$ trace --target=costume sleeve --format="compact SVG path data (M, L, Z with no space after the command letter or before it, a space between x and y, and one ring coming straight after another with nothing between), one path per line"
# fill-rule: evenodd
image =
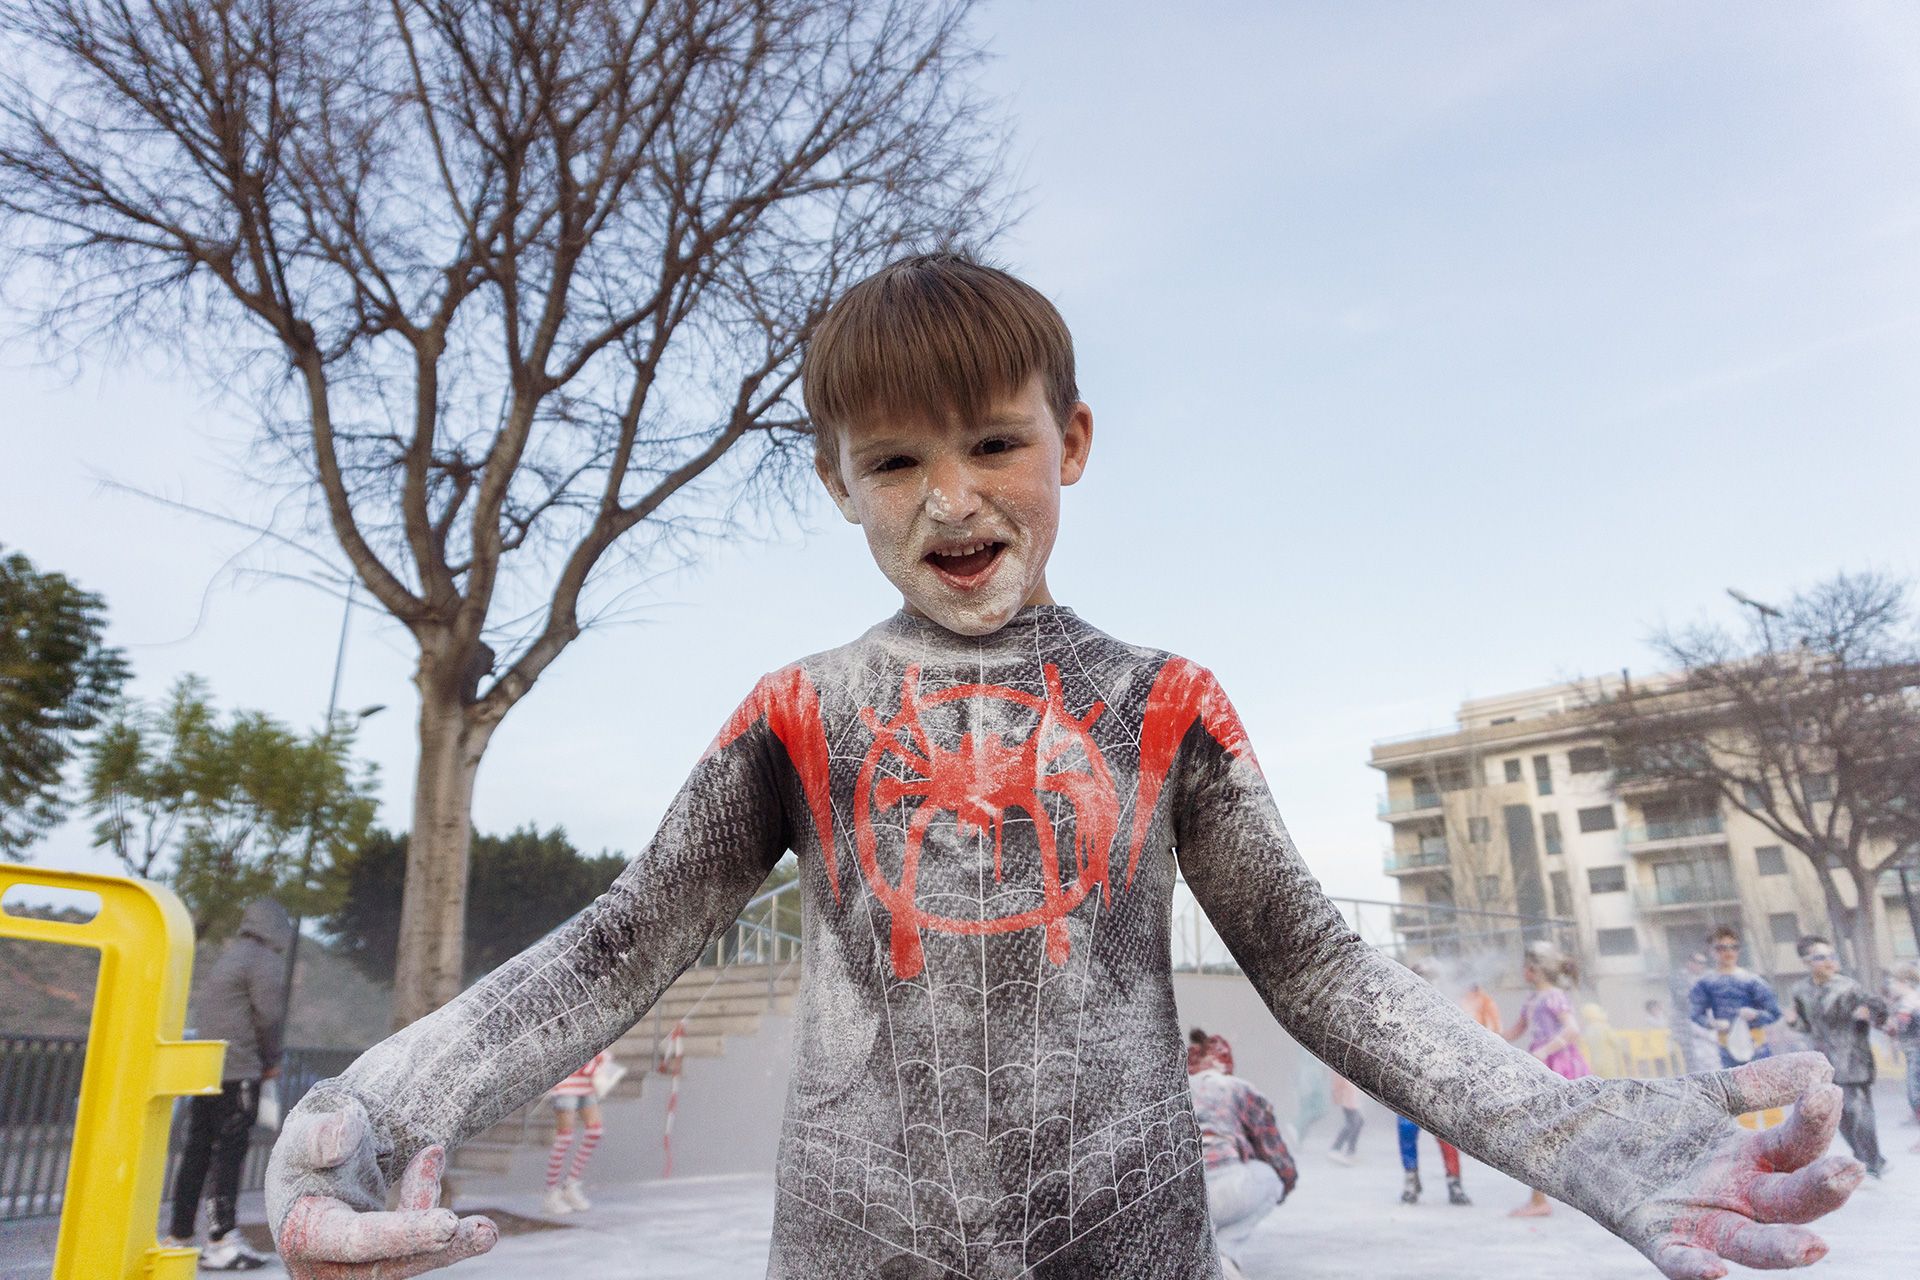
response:
M319 1115L357 1102L371 1122L375 1158L320 1172L286 1169L277 1150L269 1178L269 1220L277 1227L295 1200L305 1194L331 1195L361 1210L382 1207L386 1187L421 1148L438 1143L454 1148L563 1080L635 1024L660 994L737 915L789 843L780 782L787 758L767 721L764 681L685 781L649 845L593 903L516 958L509 960L449 1004L372 1047L337 1078L320 1083L298 1108Z
M1710 1031L1714 1029L1709 999L1705 982L1701 980L1694 983L1690 989L1688 998L1691 1022Z
M1242 1133L1256 1158L1270 1165L1279 1177L1285 1193L1291 1193L1297 1183L1297 1168L1281 1134L1269 1100L1259 1090L1244 1082L1237 1082L1236 1117Z
M1760 1016L1752 1020L1751 1025L1755 1027L1763 1027L1780 1020L1783 1014L1775 994L1770 985L1756 977L1750 984L1748 1005L1760 1012Z
M1180 865L1195 896L1276 1019L1308 1050L1394 1111L1521 1181L1547 1191L1619 1230L1629 1210L1689 1168L1693 1155L1660 1148L1647 1118L1667 1103L1663 1095L1640 1113L1616 1114L1598 1094L1604 1087L1638 1083L1651 1093L1668 1082L1565 1081L1531 1055L1489 1035L1426 981L1364 943L1346 924L1297 854L1226 698L1203 671L1196 712L1182 739L1181 781L1172 818ZM1675 1090L1672 1106L1689 1106Z

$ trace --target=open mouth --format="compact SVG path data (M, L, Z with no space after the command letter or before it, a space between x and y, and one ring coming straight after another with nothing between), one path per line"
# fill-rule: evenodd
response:
M937 549L923 557L924 562L948 579L962 586L970 585L989 572L1007 545L997 541L976 541Z

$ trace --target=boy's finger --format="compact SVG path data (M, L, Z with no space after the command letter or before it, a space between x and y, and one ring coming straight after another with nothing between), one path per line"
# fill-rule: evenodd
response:
M333 1168L345 1161L364 1139L364 1123L358 1109L343 1109L315 1117L300 1115L290 1117L289 1131L282 1139L294 1141L302 1163L313 1169ZM299 1125L298 1132L292 1130L295 1123Z
M445 1148L437 1144L423 1149L415 1155L408 1165L400 1182L397 1205L400 1211L422 1211L435 1208L439 1203L440 1183L445 1163Z
M1734 1068L1705 1074L1705 1078L1731 1115L1739 1115L1793 1104L1810 1090L1831 1083L1833 1068L1822 1054L1808 1052L1761 1059Z
M1792 1110L1784 1123L1754 1135L1751 1149L1762 1167L1770 1171L1789 1171L1803 1167L1825 1154L1837 1129L1842 1109L1842 1092L1838 1086L1824 1084L1812 1090Z
M1719 1280L1729 1272L1726 1266L1712 1251L1677 1241L1670 1241L1654 1249L1650 1259L1668 1280Z
M279 1247L284 1258L318 1262L364 1262L407 1259L444 1248L456 1238L457 1218L451 1211L358 1212L339 1200L309 1195L298 1200L282 1225Z
M436 1270L489 1251L498 1240L498 1229L491 1220L481 1216L461 1218L452 1240L443 1248L405 1260L393 1268L383 1268L379 1273L381 1280L407 1280L428 1271Z
M1732 1213L1721 1212L1713 1215L1708 1224L1708 1244L1723 1258L1730 1262L1757 1269L1783 1269L1810 1265L1827 1255L1828 1246L1819 1236L1798 1226L1758 1223Z
M1790 1173L1765 1173L1753 1182L1749 1197L1754 1219L1765 1223L1807 1223L1834 1210L1843 1204L1864 1178L1864 1168L1857 1161L1841 1156L1829 1156Z

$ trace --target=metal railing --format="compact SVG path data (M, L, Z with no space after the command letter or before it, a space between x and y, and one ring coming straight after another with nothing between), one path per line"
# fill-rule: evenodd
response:
M1440 809L1442 805L1441 795L1437 792L1420 792L1407 797L1384 796L1379 799L1377 809L1378 816L1385 817L1433 809Z
M1628 845L1721 835L1724 830L1724 823L1719 815L1711 815L1625 827L1623 834L1624 842Z
M59 1212L63 1198L87 1042L83 1037L12 1035L0 1037L0 1221ZM339 1073L358 1056L359 1050L295 1048L285 1053L279 1087L284 1108L291 1108L317 1081ZM257 1190L263 1187L266 1161L275 1134L256 1128L243 1171L242 1190ZM175 1106L164 1185L170 1191L183 1137L187 1106Z
M1633 885L1633 900L1637 909L1643 912L1654 912L1739 905L1738 891L1731 882L1719 884L1670 885L1650 887L1640 884Z
M1425 955L1460 955L1488 952L1511 958L1515 976L1526 943L1541 938L1552 940L1568 956L1580 955L1575 922L1569 919L1475 910L1436 904L1406 903L1335 897L1328 899L1354 933L1373 948L1406 961ZM1176 972L1240 973L1238 966L1182 878L1176 883L1172 913L1172 966Z
M797 878L758 895L745 906L734 922L712 939L692 968L718 968L741 964L783 966L799 959L802 948L801 927L803 915L801 883Z
M1435 845L1424 840L1419 849L1412 851L1388 851L1385 856L1384 869L1389 872L1435 867L1445 867L1449 865L1450 857L1448 849L1443 839Z

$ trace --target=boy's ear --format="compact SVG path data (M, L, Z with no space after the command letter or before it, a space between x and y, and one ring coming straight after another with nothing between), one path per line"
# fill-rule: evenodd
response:
M822 452L815 450L814 467L817 476L846 521L856 525L860 523L859 515L851 502L850 496L836 466L832 465Z
M1083 402L1074 402L1062 431L1062 454L1060 483L1064 486L1076 483L1084 473L1090 454L1093 430L1093 416L1090 406Z

